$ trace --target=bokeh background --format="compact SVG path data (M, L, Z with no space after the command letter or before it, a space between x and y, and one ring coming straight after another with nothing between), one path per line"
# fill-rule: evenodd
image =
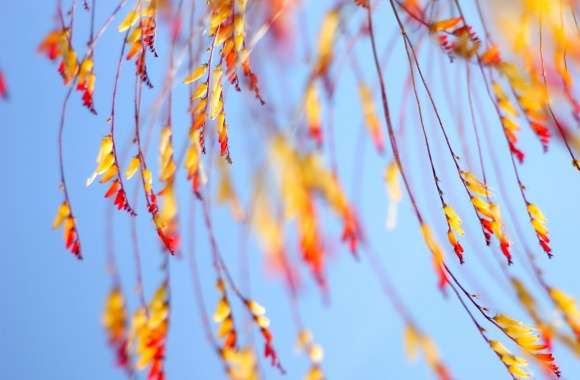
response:
M99 43L96 52L96 118L82 108L78 94L71 98L64 138L66 174L84 248L85 261L77 262L64 250L61 232L49 229L61 195L58 188L57 133L59 113L65 92L55 66L36 53L36 46L54 24L55 1L2 1L0 8L0 65L7 78L11 100L0 103L2 179L0 189L0 379L122 379L125 375L115 366L99 319L111 281L106 269L106 205L100 186L85 188L84 181L94 169L94 161L101 137L106 133L114 68L122 38L112 27ZM507 372L481 339L454 297L444 297L436 288L436 279L406 196L401 203L397 228L385 230L387 200L382 172L390 156L378 158L363 127L352 75L346 70L337 86L334 130L341 182L358 208L366 230L388 274L423 329L436 341L444 359L457 379L506 379ZM428 379L433 375L423 362L408 362L403 349L402 322L386 298L364 255L357 262L338 241L341 226L324 214L329 249L328 274L331 302L325 305L308 272L304 272L299 309L307 325L326 352L323 367L329 379ZM534 202L541 206L549 221L555 257L549 261L538 249L534 250L551 283L580 298L579 255L580 176L574 172L562 147L555 143L546 155L528 129L522 132L522 145L528 154L522 172ZM171 315L166 367L168 379L223 379L221 365L204 338L193 294L191 273L185 260L171 260ZM298 104L308 69L304 59L304 40L314 41L321 18L331 5L328 1L312 1L300 16L293 49L275 47L268 37L259 43L254 59L268 102L280 107L279 127L289 129L291 102ZM284 284L265 267L263 254L252 237L247 246L252 296L267 308L277 348L291 380L303 377L309 361L294 349L296 335ZM407 69L400 41L383 71L391 91L391 106L398 112L410 112L402 150L420 201L433 225L441 225L422 143L419 138L414 109L400 110L400 91ZM266 142L248 108L252 95L228 91L226 100L230 124L234 182L244 200L251 191L252 162L264 152ZM491 299L484 299L491 308L528 320L512 299L483 268L468 244L465 266L456 270L475 293L482 285ZM232 222L226 207L213 205L218 244L235 276L240 279L245 238L242 227ZM127 216L116 212L114 244L130 308L136 308L135 270ZM138 224L147 298L160 281L160 250L141 201ZM469 209L452 172L435 124L430 124L444 183L481 246ZM434 68L429 74L446 121L466 106L459 93L453 110L438 83L441 75L452 83L461 80L465 65L450 62L433 55L447 69ZM208 308L212 311L216 297L206 234L197 210L195 245ZM511 190L508 199L526 222L500 129L488 103L488 128L500 157L499 165ZM118 104L121 141L131 134L133 64L124 65ZM188 126L184 88L176 88L173 123L180 142ZM160 58L149 62L152 81L159 86L166 70L167 36L163 28L158 43ZM557 344L555 352L565 379L580 378L580 361ZM381 5L375 20L381 51L394 28L391 11ZM376 73L372 70L370 44L365 39L355 47L367 82L376 83ZM182 224L186 231L190 201L189 188L182 178L179 186ZM89 17L81 11L78 20L78 48L85 41ZM97 26L110 13L115 1L98 1ZM514 272L522 275L522 253L516 241ZM263 363L264 375L271 380L282 377ZM149 148L148 160L156 166L156 146ZM154 97L147 93L144 105L150 105ZM353 11L353 21L363 19ZM528 241L535 247L531 231ZM298 256L295 243L291 254Z

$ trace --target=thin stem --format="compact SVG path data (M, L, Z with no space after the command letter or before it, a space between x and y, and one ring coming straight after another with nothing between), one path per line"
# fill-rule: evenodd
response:
M96 8L96 0L92 0L91 9L90 8L91 13L90 18L90 28L89 39L87 44L90 44L93 39L94 35L95 18ZM86 0L83 1L85 1L85 5L87 5Z
M423 72L420 66L416 52L407 34L393 0L390 0L389 2L398 24L403 40L408 43L408 47L412 55L414 63L428 98L431 104L439 126L442 132L451 157L457 172L459 178L469 198L472 199L472 195L462 174L462 170L458 162L457 156L451 144L451 142L443 124L442 118L436 106L433 96L424 76ZM478 220L479 220L484 238L487 242L486 232L478 212L474 205L471 206L474 211Z
M110 117L110 132L112 143L112 151L114 158L114 164L117 170L117 176L120 186L120 190L127 194L123 180L123 173L119 164L119 157L117 153L117 146L115 142L116 103L116 99L118 88L118 84L120 77L121 68L123 61L127 36L128 38L129 31L127 31L124 37L119 58L117 64L115 73L112 97L112 103ZM127 212L132 216L136 216L135 209L130 204L127 198L126 200Z
M542 77L543 78L544 90L546 94L546 107L559 133L570 156L571 157L573 166L580 172L580 161L576 159L568 140L567 135L564 131L562 126L558 118L555 114L552 108L550 100L550 93L548 84L546 71L544 59L543 46L543 24L541 15L540 13L539 26L539 44L540 62Z
M215 339L211 329L211 324L208 315L208 311L205 304L203 293L202 285L200 277L196 255L195 244L196 229L195 226L195 203L194 199L190 199L189 226L189 236L188 259L192 278L192 282L196 304L202 321L202 326L207 340L219 357L221 349Z
M202 204L203 218L208 235L212 257L214 267L217 273L224 273L225 277L234 293L242 302L246 302L247 298L243 295L237 286L223 259L218 247L213 228L210 212L209 213L208 197L203 197L200 201Z
M136 218L131 218L130 225L131 223L131 237L133 248L133 256L135 261L136 281L136 286L135 290L142 308L145 310L146 314L148 314L148 309L147 304L144 293L144 284L142 267L141 256L139 245L138 235L137 224Z
M124 7L128 0L120 0L120 1L109 16L97 31L89 44L86 56L88 56L92 53L95 48L97 42L101 37L112 22L117 13Z
M442 207L444 210L447 205L444 199L443 193L435 167L431 150L423 118L423 114L419 96L417 90L411 55L409 49L409 43L405 38L404 43L410 71L410 76L414 95L416 102L419 119L422 133L428 156L430 166L434 183L437 189L438 195ZM449 218L445 212L445 217L449 231L453 230L452 229ZM463 264L463 256L458 253L459 260Z
M106 263L107 272L111 275L113 282L113 287L120 288L121 281L116 258L114 250L115 242L114 215L114 209L113 204L109 204L106 213L105 234L106 248L107 256Z
M72 206L69 195L65 177L64 160L64 149L63 138L66 115L66 112L69 100L74 88L74 82L66 92L62 105L60 119L57 136L59 170L60 180L60 185L63 191L64 199L69 208L69 217L76 221L73 212ZM77 240L79 241L79 252L77 256L78 259L82 259L82 255L80 247L80 236L77 228L75 228L77 236Z
M451 285L452 291L453 291L463 308L466 312L482 338L487 344L489 347L491 344L491 342L485 333L485 328L477 321L475 317L471 311L468 307L458 291L452 283ZM496 351L492 349L492 350L504 366L513 380L517 380L515 376L511 372L507 366L499 355ZM466 296L470 299L472 297Z
M421 226L424 222L423 218L420 212L415 198L412 191L405 171L402 164L394 129L392 123L390 111L388 103L385 83L382 74L377 52L375 37L372 20L372 12L369 6L367 9L367 18L369 26L369 32L374 62L377 75L378 76L381 93L382 104L390 142L394 157L397 164L416 216Z
M469 64L466 64L466 81L467 95L470 114L471 120L476 142L480 167L481 172L484 185L488 188L487 176L484 163L483 156L483 151L481 141L477 124L475 114L471 84L471 70ZM489 192L487 196L489 202Z

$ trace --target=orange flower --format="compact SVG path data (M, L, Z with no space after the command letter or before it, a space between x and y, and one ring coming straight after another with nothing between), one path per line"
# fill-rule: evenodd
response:
M64 28L51 31L43 40L38 46L37 51L46 55L49 59L53 61L60 57L64 56L68 49L68 40L69 32L68 28Z
M536 205L532 203L528 203L527 208L528 212L530 216L530 221L538 239L539 244L549 257L552 256L550 244L549 232L546 226L546 219L544 215L540 209Z
M109 293L105 305L102 318L102 323L107 333L110 346L112 347L116 354L117 366L129 369L130 365L128 347L127 314L125 301L121 290L117 287L113 287Z
M374 105L371 91L367 85L363 83L359 83L359 95L361 100L363 111L363 115L365 120L365 124L371 135L374 144L377 150L381 155L384 151L384 139L380 123Z
M53 230L63 226L65 246L77 259L82 259L81 250L75 219L72 214L69 203L66 200L58 206L57 212L52 225Z
M427 363L440 380L451 380L451 375L444 363L440 359L437 348L429 336L425 335L411 324L406 324L404 332L404 341L407 358L412 360L416 358L420 353L424 354Z
M93 114L96 114L96 111L94 107L93 98L96 77L93 69L94 63L92 57L88 57L81 63L78 76L77 89L83 93L82 99L83 101L83 105L89 109Z
M142 370L149 367L147 380L163 380L165 377L164 366L167 334L169 325L169 290L167 284L163 283L156 291L146 310L141 307L133 315L131 326L131 342L134 348L137 359L136 368Z
M271 361L271 365L284 373L285 372L282 366L277 353L274 348L273 343L273 336L269 328L270 320L265 315L266 309L253 300L245 300L244 303L246 307L252 316L254 322L259 328L261 334L264 339L264 356Z
M108 134L102 138L96 161L96 169L86 181L86 185L89 186L95 181L97 177L100 177L99 182L103 184L110 183L109 187L104 194L105 198L112 198L117 209L127 211L130 215L135 216L135 212L128 202L121 178L119 174L119 167L116 158L113 139L112 135Z
M213 317L214 322L219 324L218 335L223 341L222 355L224 350L233 349L237 348L237 334L234 323L232 311L224 282L220 277L216 283L216 287L221 295L216 307Z
M426 224L421 225L421 230L423 237L424 241L432 255L433 265L437 274L438 280L438 287L442 290L448 284L449 280L445 271L444 266L444 259L443 252L439 245L433 236L430 227Z
M323 135L321 123L321 107L318 90L313 82L308 85L304 99L304 106L305 114L309 136L314 140L316 144L320 147L323 141Z
M560 376L560 370L556 364L553 356L546 345L540 341L539 337L535 333L533 329L527 325L511 318L503 314L499 314L493 317L493 319L497 324L522 350L533 358L547 371L558 377Z

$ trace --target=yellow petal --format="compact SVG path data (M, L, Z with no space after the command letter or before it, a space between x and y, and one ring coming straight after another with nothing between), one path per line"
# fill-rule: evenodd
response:
M487 188L483 183L479 181L475 175L470 172L465 171L461 171L461 175L466 184L470 191L479 195L484 196L490 196L491 194Z
M140 163L140 160L138 155L137 155L133 157L133 158L130 162L126 170L125 175L126 179L131 179L137 171L139 167Z
M256 317L256 322L260 328L265 328L269 327L270 324L270 320L266 317L262 315Z
M55 229L61 226L64 221L70 214L70 209L67 202L64 202L59 205L57 212L53 221L52 228Z
M137 22L139 16L137 12L135 11L130 11L126 16L124 20L120 23L118 27L118 31L121 32L125 31L131 27L131 26Z
M151 193L152 189L152 174L150 170L151 169L145 168L147 169L144 169L142 174L145 185L144 185L146 193Z
M430 27L429 28L431 32L438 32L450 29L457 25L461 20L461 18L459 17L454 17L456 18L452 18L438 21L431 23Z
M202 83L193 91L192 95L192 99L195 100L196 99L205 97L208 87L207 83Z
M419 350L419 336L416 330L411 326L406 326L404 333L404 340L405 352L408 360L413 360L417 357Z
M258 304L257 302L249 300L247 304L250 311L253 315L257 316L264 315L266 311L264 307Z
M312 340L312 335L309 330L303 329L299 332L296 344L296 348L300 350L304 349Z
M515 376L516 378L521 379L525 379L530 377L530 374L524 370L516 366L510 366L508 368L511 374Z
M318 56L317 69L322 72L326 70L331 59L333 52L332 53L333 46L340 20L340 14L338 10L334 9L327 13L322 23L318 38Z
M544 215L540 209L534 204L530 203L529 205L528 203L528 210L534 219L537 219L539 223L543 223L542 224L546 222L546 219Z
M215 120L220 113L222 112L223 108L222 100L221 96L222 92L222 88L221 83L218 83L214 88L211 95L210 108L210 118L211 120Z
M324 354L321 346L316 344L313 344L310 349L309 356L311 361L315 363L320 363L323 359Z
M304 379L305 380L320 380L324 379L324 376L320 368L316 367L312 367L307 374Z
M225 319L220 325L218 329L218 336L221 337L225 337L233 328L233 323L232 319Z
M218 323L221 322L230 315L231 311L230 307L227 302L223 299L222 300L221 298L216 307L216 309L213 317L214 321Z
M460 218L453 208L448 205L444 207L444 212L452 229L456 231L459 234L463 236L464 232L461 225L462 222Z
M102 174L104 173L114 164L115 160L114 155L110 153L104 157L97 167L96 171L94 171L98 174Z
M107 170L108 171L104 172L99 182L101 183L105 183L109 181L118 174L117 168L115 165L111 165Z
M198 66L192 73L185 78L183 82L184 84L188 84L193 82L197 80L207 73L208 66L207 64L203 64L199 66Z
M113 142L112 137L111 135L108 135L104 136L99 147L99 151L97 157L97 163L101 162L104 158L106 156L112 152L113 148Z

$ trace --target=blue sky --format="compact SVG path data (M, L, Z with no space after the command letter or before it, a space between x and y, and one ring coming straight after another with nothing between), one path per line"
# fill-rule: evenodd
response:
M100 187L85 188L84 181L92 171L100 138L109 130L106 123L114 68L121 37L111 28L96 48L97 91L95 100L99 115L94 117L81 107L78 94L73 95L65 129L65 155L66 173L84 248L85 261L77 262L64 250L61 232L49 229L61 195L58 189L57 134L59 112L65 91L55 67L35 52L37 44L53 26L54 1L24 2L6 2L0 14L0 65L7 78L11 97L9 103L0 103L0 125L4 134L0 158L4 164L0 197L3 206L0 221L0 252L4 253L0 269L0 325L4 327L0 341L0 371L5 379L123 379L123 373L115 368L99 318L111 282L105 267L105 201ZM356 202L370 237L389 275L422 328L436 340L442 356L457 379L506 378L506 371L483 343L455 298L441 296L406 195L401 203L398 227L393 231L385 231L386 198L382 176L388 158L378 158L366 137L362 157L354 154L362 126L354 79L347 73L338 85L334 116L339 175L350 195L354 173L365 167ZM323 304L318 290L307 275L299 306L306 324L326 351L323 367L329 379L426 379L432 376L424 362L408 363L402 345L402 322L384 295L366 259L355 262L345 248L338 246L328 264L331 304ZM522 133L522 144L528 154L522 173L529 188L529 195L548 215L555 256L550 262L535 248L535 252L551 283L580 298L580 284L577 280L578 256L579 175L574 172L562 147L555 143L546 155L528 130ZM193 296L190 271L185 260L171 260L172 309L167 362L167 379L223 379L219 362L205 341ZM293 350L296 336L283 283L265 272L262 254L252 238L249 244L252 296L265 306L272 323L275 342L290 379L300 378L307 368L307 359ZM252 117L243 109L250 95L228 92L234 183L246 195L250 184L248 153L260 141L252 140ZM269 41L265 39L256 54L266 93L275 105L289 98L298 99L307 70L300 57L300 48L290 67L274 69L266 62ZM402 148L420 203L428 217L436 224L434 191L416 124L411 120ZM471 278L476 277L494 301L489 307L529 321L515 303L486 273L468 248L465 266L457 269L473 292L479 290ZM118 214L115 223L115 249L131 309L138 304L133 290L135 274L126 215ZM239 275L239 247L243 237L240 227L230 221L226 208L215 206L216 231L220 248L235 275ZM160 278L158 246L148 218L142 217L138 223L147 296L151 295ZM501 159L498 164L511 188L509 199L525 222L503 140L489 107L487 127ZM198 214L196 240L202 282L210 311L216 301L206 236ZM119 126L124 139L132 130L132 63L123 72L119 104ZM466 220L472 217L455 181L442 144L436 143L435 154L441 162L442 179ZM384 70L390 88L400 89L407 70L399 42L397 53ZM580 376L580 361L558 346L555 351L565 379ZM184 89L177 91L174 111L176 134L182 136L188 125ZM329 8L327 1L313 3L306 17L306 34L315 35L321 15ZM375 83L376 73L372 70L368 40L355 47L367 82ZM376 27L380 46L385 46L393 18L385 6L377 15ZM163 58L150 64L153 81L160 84L167 62ZM455 113L439 87L438 93L444 118L451 121ZM329 239L339 235L339 228L331 217L324 222ZM179 192L183 211L189 208L188 186L183 182ZM97 20L103 20L114 2L100 1ZM398 110L400 90L391 91L392 108ZM515 257L514 273L522 274L521 251ZM267 379L282 378L262 364ZM163 42L157 47L162 58L167 48ZM155 149L150 150L149 161L156 162ZM433 139L441 139L432 122ZM78 21L87 25L88 17L84 14ZM437 65L431 75L440 75ZM456 71L465 70L459 62ZM535 243L530 232L528 243ZM408 117L413 121L413 107Z

